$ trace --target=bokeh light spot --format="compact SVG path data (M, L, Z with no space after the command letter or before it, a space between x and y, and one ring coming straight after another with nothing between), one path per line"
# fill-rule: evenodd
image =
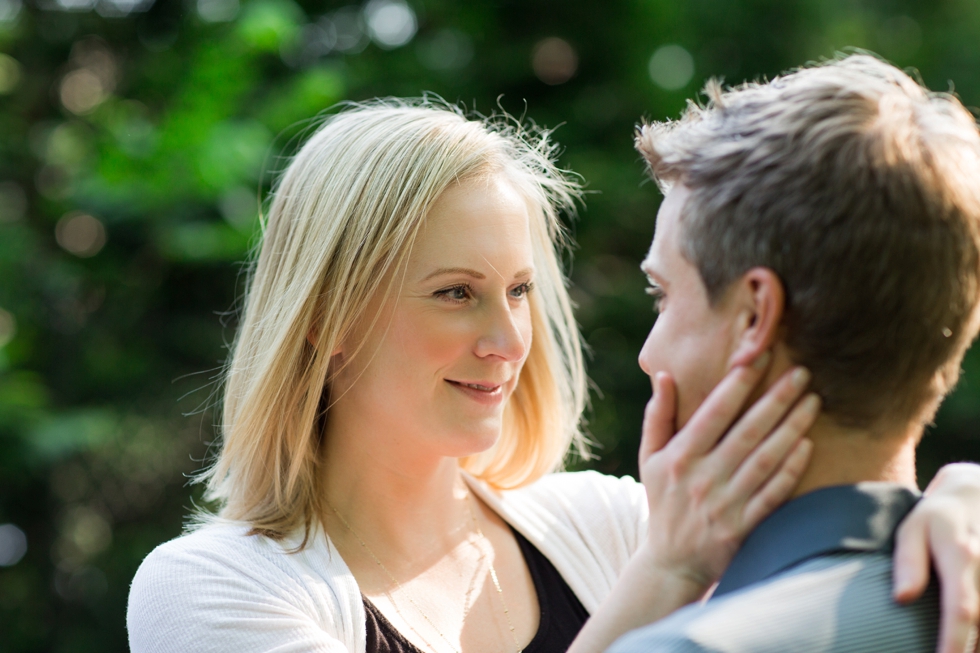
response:
M94 137L90 130L85 124L78 121L73 121L60 124L48 133L43 151L45 163L62 166L68 169L75 169L91 157L94 151Z
M13 315L9 312L3 309L0 309L0 348L4 347L11 341L16 334L16 321Z
M227 190L221 197L219 201L219 210L225 220L237 229L244 231L250 231L258 215L258 202L257 193L244 186L237 186Z
M260 51L273 52L279 51L284 45L290 43L297 37L300 27L307 20L303 11L293 0L255 0L246 4L237 23L237 31L249 45Z
M21 78L21 66L14 58L0 52L0 95L10 93L17 85Z
M95 7L97 0L56 0L56 7L64 11L89 11Z
M62 217L57 224L55 230L56 240L63 249L81 258L87 258L95 255L102 249L106 242L106 232L102 223L91 215L81 212L72 212Z
M41 195L48 199L55 200L61 200L67 198L72 192L72 182L67 171L63 167L56 165L45 165L39 169L35 177L35 185Z
M22 0L0 0L0 24L13 22L19 15L22 8Z
M99 513L86 506L79 506L69 514L65 526L67 536L83 555L90 556L97 554L107 549L111 543L112 537L111 527L106 519Z
M365 7L364 11L371 37L380 47L387 49L397 48L409 42L414 36L417 30L417 20L414 12L408 4L402 0L370 0Z
M688 84L694 75L694 60L690 53L680 45L671 44L663 46L656 50L649 61L648 70L651 80L665 90L679 90Z
M573 47L565 40L555 37L551 37L539 41L534 47L532 53L532 67L536 76L544 83L550 85L557 85L565 83L575 75L578 65L578 56Z
M324 19L332 24L336 37L335 49L345 53L354 54L360 52L367 46L369 39L365 32L366 28L362 14L356 7L343 7Z
M18 563L26 553L28 547L27 538L24 532L14 524L9 523L0 525L0 566L5 567L9 567Z
M197 0L197 12L200 18L206 22L226 22L234 20L238 15L240 8L239 0Z
M335 48L337 39L336 30L332 22L324 18L317 22L303 26L299 33L298 38L291 42L284 42L280 48L280 56L286 64L294 67L305 66L325 55Z
M97 13L105 17L123 17L135 12L144 12L148 10L155 0L99 0L97 7Z
M78 115L88 114L106 99L107 95L97 74L86 68L69 72L63 79L60 88L60 98L66 109Z

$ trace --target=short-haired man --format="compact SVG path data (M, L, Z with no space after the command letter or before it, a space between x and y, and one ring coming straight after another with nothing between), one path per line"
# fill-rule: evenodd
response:
M666 194L658 216L655 237L644 266L661 312L640 355L641 366L651 377L667 371L677 384L677 419L681 426L730 367L772 350L772 380L795 363L807 367L824 407L811 432L814 453L793 499L775 512L748 537L709 601L622 637L609 651L826 652L933 652L936 645L938 602L935 587L916 603L901 607L892 600L890 548L895 527L917 499L914 452L924 427L957 379L961 358L980 327L980 136L974 118L953 97L929 93L900 70L867 55L855 55L785 75L766 84L751 84L726 92L709 84L710 105L690 108L679 122L644 126L636 142Z

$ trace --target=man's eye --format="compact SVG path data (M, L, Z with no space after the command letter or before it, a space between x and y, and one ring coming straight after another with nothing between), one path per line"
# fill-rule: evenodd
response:
M654 308L658 313L662 311L665 298L665 294L662 288L658 286L651 286L646 289L647 294L654 298Z

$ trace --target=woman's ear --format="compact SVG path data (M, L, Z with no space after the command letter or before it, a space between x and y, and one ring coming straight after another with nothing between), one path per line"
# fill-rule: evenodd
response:
M773 348L780 336L785 309L785 291L782 281L772 269L764 267L755 267L745 273L735 283L728 301L735 302L733 309L736 313L736 318L733 328L737 331L732 335L735 346L729 361L729 366L748 365L764 352Z
M307 333L306 338L309 344L316 350L318 346L318 330L314 327L310 327ZM344 345L338 345L334 350L331 355L332 358L340 355L342 361L344 352Z

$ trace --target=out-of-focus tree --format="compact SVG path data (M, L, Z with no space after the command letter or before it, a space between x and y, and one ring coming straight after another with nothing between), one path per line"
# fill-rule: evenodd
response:
M650 388L634 359L654 317L637 266L649 241L660 196L644 178L630 139L639 118L674 118L710 75L731 83L768 76L850 46L874 50L902 66L914 66L932 89L956 91L968 106L980 103L980 4L967 0L928 4L899 0L703 0L517 1L371 0L365 4L272 0L0 0L0 649L7 651L125 651L124 613L129 581L143 556L159 543L177 535L196 495L187 476L201 468L213 436L221 365L234 332L242 265L254 240L260 203L278 170L321 113L340 101L431 92L485 113L502 108L557 129L565 165L583 175L591 192L586 207L571 225L579 244L571 271L579 320L592 352L590 370L595 386L589 425L601 458L592 465L608 473L633 473L640 418ZM943 461L980 457L980 357L975 350L967 357L965 376L921 448L920 470L923 483Z

